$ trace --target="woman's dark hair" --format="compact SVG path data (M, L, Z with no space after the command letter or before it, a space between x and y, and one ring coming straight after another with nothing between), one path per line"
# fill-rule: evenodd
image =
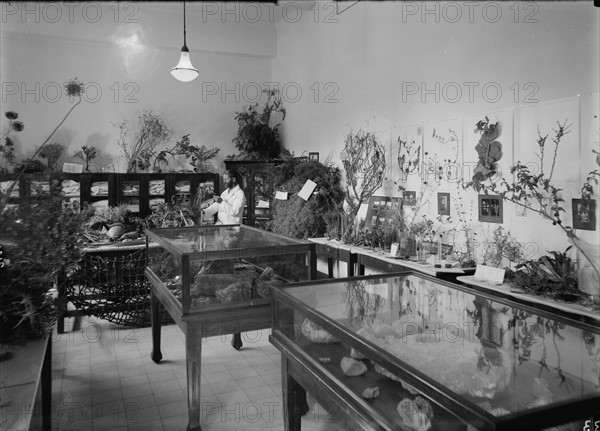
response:
M243 179L242 177L237 170L231 169L229 169L225 171L229 176L235 178L236 180L236 184L237 184L241 187L239 188L243 188Z

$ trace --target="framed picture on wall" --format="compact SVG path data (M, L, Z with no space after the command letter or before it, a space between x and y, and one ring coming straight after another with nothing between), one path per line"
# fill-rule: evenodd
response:
M389 221L397 216L397 212L401 210L402 206L402 200L398 197L376 196L371 196L368 206L365 222L365 228L371 228L375 226L382 225Z
M416 205L416 191L409 191L405 190L404 192L403 190L403 204L406 206L410 206L412 207Z
M450 193L437 193L438 213L438 215L445 215L449 216L450 214Z
M319 152L309 152L309 161L314 162L319 162Z
M584 200L580 199L572 199L573 228L576 229L596 231L596 200L592 199L588 199Z
M478 195L478 219L480 222L497 223L503 223L503 202L501 197L497 195Z

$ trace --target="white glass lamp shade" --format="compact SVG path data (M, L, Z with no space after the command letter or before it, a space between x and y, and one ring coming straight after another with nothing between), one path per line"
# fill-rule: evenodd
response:
M180 59L177 65L171 69L171 73L173 77L180 81L185 82L189 82L195 79L199 75L199 71L192 66L190 59L189 52L185 46L182 48Z

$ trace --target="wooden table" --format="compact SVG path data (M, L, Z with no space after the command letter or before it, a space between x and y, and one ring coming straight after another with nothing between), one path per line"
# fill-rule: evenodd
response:
M11 346L12 358L6 361L0 362L0 424L3 431L51 430L51 405L52 383L51 369L52 357L52 340L49 334L41 339L29 342L22 346Z
M339 274L343 276L351 277L355 275L355 268L358 262L358 254L352 247L335 240L331 240L327 238L311 238L308 240L317 244L316 251L318 258L323 258L327 261L328 269L328 278L334 278L334 268L335 262L342 262L346 263L346 275Z
M203 338L268 328L272 326L271 298L255 298L234 302L192 307L193 295L191 289L196 274L192 268L199 262L213 262L234 259L273 261L268 264L274 266L278 258L291 255L303 257L303 263L308 280L316 279L316 259L315 244L243 225L239 226L216 225L179 228L147 230L147 241L154 241L179 263L181 287L174 288L170 277L161 276L157 267L154 271L152 257L147 258L150 266L146 269L146 275L151 285L152 333L152 360L156 363L161 362L161 307L165 308L185 335L188 403L188 430L200 430L201 368ZM176 293L179 288L182 294Z
M415 271L438 278L450 281L455 281L457 276L465 275L474 273L475 268L436 268L433 264L425 263L420 263L414 260L403 259L399 259L391 257L388 252L371 250L367 247L344 244L341 241L324 238L311 238L308 240L317 244L317 253L318 257L325 257L328 262L328 274L329 278L333 278L333 268L335 260L347 263L347 276L350 277L355 275L365 275L366 268L370 268L377 271L386 272ZM356 265L358 266L358 271L353 270Z

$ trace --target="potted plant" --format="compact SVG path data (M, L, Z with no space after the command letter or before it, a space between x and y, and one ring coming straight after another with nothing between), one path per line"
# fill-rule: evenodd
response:
M263 93L267 95L267 99L261 110L258 103L252 104L243 108L242 111L236 112L234 118L238 125L238 131L236 136L232 141L241 154L235 158L248 159L263 159L265 160L279 158L282 150L279 132L280 122L274 125L274 114L279 114L281 117L281 122L285 120L286 111L282 104L282 99L278 91L273 89L264 89Z

